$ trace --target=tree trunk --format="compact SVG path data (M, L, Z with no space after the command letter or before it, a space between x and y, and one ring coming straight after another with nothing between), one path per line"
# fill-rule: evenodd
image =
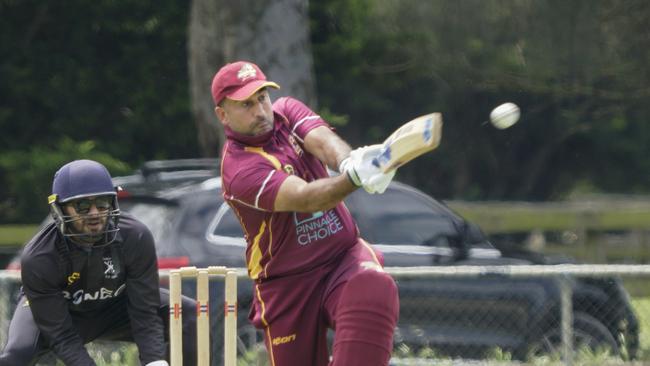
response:
M197 129L199 142L203 155L210 157L218 156L224 140L223 130L215 115L210 90L212 78L219 67L226 63L241 60L248 60L259 65L270 80L280 83L282 89L271 94L273 98L290 94L316 109L316 100L309 29L308 8L308 0L280 0L271 2L258 0L228 1L222 0L193 0L190 13L188 53L191 106Z

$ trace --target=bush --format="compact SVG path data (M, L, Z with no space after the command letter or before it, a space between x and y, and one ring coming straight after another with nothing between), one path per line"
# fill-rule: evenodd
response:
M12 151L0 153L0 198L0 223L37 223L48 213L47 198L51 191L51 185L54 174L61 166L70 161L78 159L90 159L95 160L105 165L112 175L124 175L132 170L129 165L95 149L95 143L91 141L76 142L64 137L55 148L35 146L26 151Z

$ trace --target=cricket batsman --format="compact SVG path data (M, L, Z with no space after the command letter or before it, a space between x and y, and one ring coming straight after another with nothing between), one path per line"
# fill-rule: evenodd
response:
M271 366L278 366L373 366L388 365L393 345L393 335L399 312L398 292L394 280L382 270L383 256L361 238L357 226L342 199L360 187L371 193L383 194L396 171L384 174L371 162L382 146L375 145L352 150L323 119L298 100L288 97L271 102L269 90L279 88L278 84L267 80L261 69L252 62L238 61L223 66L214 76L211 89L216 115L223 125L227 139L223 149L221 169L223 195L239 219L247 240L246 258L249 276L254 280L254 299L249 318L257 328L263 329ZM328 354L326 334L329 327L335 331L332 355ZM328 168L342 174L329 177Z

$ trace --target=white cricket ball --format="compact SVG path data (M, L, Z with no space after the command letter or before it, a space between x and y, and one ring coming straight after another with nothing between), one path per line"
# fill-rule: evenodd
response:
M508 102L500 105L492 110L490 114L490 120L493 126L499 129L505 129L512 126L519 120L520 116L520 109L516 104Z

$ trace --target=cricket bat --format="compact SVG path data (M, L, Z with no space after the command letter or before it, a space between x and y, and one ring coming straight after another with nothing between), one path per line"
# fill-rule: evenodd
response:
M438 147L440 143L442 131L442 115L439 113L430 113L416 118L406 123L395 131L384 141L382 149L379 155L373 160L373 164L378 167L385 173L396 169L415 158Z

